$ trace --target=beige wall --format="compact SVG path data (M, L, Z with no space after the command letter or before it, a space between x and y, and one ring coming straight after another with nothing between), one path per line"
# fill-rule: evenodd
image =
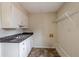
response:
M62 56L73 56L74 57L74 56L78 56L79 57L79 46L78 45L79 45L79 13L75 14L71 16L71 19L73 19L71 21L68 19L66 17L64 21L62 21L57 24L58 28L57 30L58 30L58 42L57 43L58 43L58 47L57 49ZM58 17L62 16L64 13L69 12L69 13L72 13L72 12L79 11L79 3L74 2L74 3L66 3L62 6L62 8L58 11ZM61 51L62 50L62 51ZM61 52L60 51L61 51Z
M42 14L31 14L30 17L30 26L34 33L33 38L34 46L33 44L34 47L43 48L50 48L54 47L54 45L56 38L56 24L54 23L53 25L52 20L53 22L56 18L56 14L54 13L46 13ZM51 33L53 33L54 37L52 38L49 37L50 32Z

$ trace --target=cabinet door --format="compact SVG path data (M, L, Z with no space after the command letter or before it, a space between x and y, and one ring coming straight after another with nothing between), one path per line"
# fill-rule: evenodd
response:
M2 56L1 53L2 55L1 50L1 42L0 45L0 57Z
M25 40L19 44L19 50L20 54L19 52L20 56L21 57L26 57L27 55L26 43L26 40Z
M25 15L24 19L25 17L24 22L25 20L24 25L25 28L29 28L29 26L27 25L29 25L28 21L28 17L29 16Z
M24 14L23 16L22 14L23 18L22 23L24 27L24 28L28 28L28 16Z
M1 53L2 57L19 57L19 56L18 52L19 54L18 47L18 43L1 43L1 49L2 55Z
M0 6L0 29L1 27L1 15L2 17L1 13L2 15L1 8L1 3Z
M21 21L22 23L21 12L16 6L17 5L14 5L12 11L13 9L13 15L12 19L17 21L15 22L17 25L18 28L20 24L21 25L22 25Z
M26 44L27 56L28 56L30 48L29 46L31 45L29 45L30 41L29 43L29 38L26 39Z
M19 20L20 24L19 25L23 27L21 28L28 28L28 16L24 14L20 9L19 12L20 20L19 18L20 22Z
M32 49L33 45L33 37L31 35L30 40L30 51Z
M30 37L26 39L26 43L27 47L26 46L27 52L27 54L29 54L32 48L32 44L31 39Z
M16 28L17 24L16 23L16 19L13 19L14 14L12 13L14 13L13 10L13 4L11 3L5 3L5 2L1 4L2 9L1 10L2 14L2 18L1 23L2 28Z

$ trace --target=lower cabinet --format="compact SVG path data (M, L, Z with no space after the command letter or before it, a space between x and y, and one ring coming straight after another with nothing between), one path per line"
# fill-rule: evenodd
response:
M29 54L32 48L32 37L30 37L26 39L20 43L2 43L2 57L27 57Z
M1 42L0 44L0 58L1 56Z
M20 53L19 51L19 56L22 57L28 56L27 51L28 51L27 48L28 45L26 41L28 39L25 40L19 44L19 49Z

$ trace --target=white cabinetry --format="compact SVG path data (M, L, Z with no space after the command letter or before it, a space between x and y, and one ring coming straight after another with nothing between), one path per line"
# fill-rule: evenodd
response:
M31 39L32 41L31 37L30 37L25 40L26 41L21 42L19 46L20 46L20 51L19 49L20 53L20 56L28 56L32 48L32 43Z
M27 48L26 50L27 44L26 40L25 40L19 44L19 49L20 53L19 51L19 56L22 57L28 56L27 53Z
M32 41L32 36L26 39L20 43L2 43L2 57L27 57L30 52L32 48L32 43L31 39Z
M17 21L18 26L24 28L28 28L28 15L26 15L23 11L22 13L22 9L21 11L18 7L17 9L14 5L13 11L14 9L14 15L13 19L14 17Z
M18 8L19 5L15 5L14 3L8 3L10 2L7 3L3 2L5 3L1 3L1 18L2 16L1 21L1 27L4 28L19 28L17 27L22 26L22 28L28 28L28 15L24 14L25 13L21 10L19 9L23 7Z
M1 56L1 42L0 44L0 58Z
M2 13L1 26L3 28L16 28L17 26L16 19L13 19L13 12L14 14L13 9L12 7L14 6L10 3L1 3L1 9L2 7L1 11Z
M28 38L27 37L26 41L28 45L27 46L27 51L28 49L27 53L28 55L30 51L31 51L33 43L32 42L32 36Z
M28 28L28 16L23 14L22 15L22 22L23 28Z

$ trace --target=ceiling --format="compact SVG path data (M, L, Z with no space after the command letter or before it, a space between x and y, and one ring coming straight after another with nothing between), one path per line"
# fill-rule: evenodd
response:
M21 3L20 3L28 12L33 13L44 13L55 12L60 8L63 3L64 2L23 2Z

